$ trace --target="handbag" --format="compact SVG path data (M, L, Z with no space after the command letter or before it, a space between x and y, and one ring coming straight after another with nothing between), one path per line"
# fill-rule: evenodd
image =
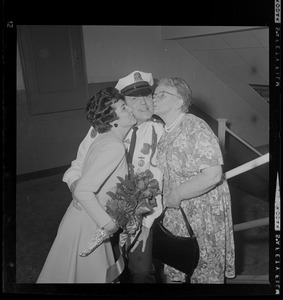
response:
M163 220L166 208L163 212L160 217L158 217L153 225L153 258L158 260L167 265L171 266L187 275L187 282L190 282L190 278L194 271L197 266L199 259L199 247L198 242L183 210L180 205L179 208L185 221L188 232L190 236L186 237L175 236L163 226Z

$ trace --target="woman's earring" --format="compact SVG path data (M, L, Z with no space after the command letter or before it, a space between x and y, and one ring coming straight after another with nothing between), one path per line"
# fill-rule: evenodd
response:
M116 123L113 124L115 125L113 126L118 127L118 124Z

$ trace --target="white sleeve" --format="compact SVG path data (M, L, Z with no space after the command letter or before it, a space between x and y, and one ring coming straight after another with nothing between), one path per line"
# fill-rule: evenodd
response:
M99 134L98 134L93 138L91 137L91 133L93 129L92 125L87 134L83 140L80 144L77 152L77 156L75 160L72 161L71 166L65 173L64 173L62 181L67 183L67 184L70 189L71 184L75 181L81 177L81 170L83 163L84 160L90 146Z
M108 145L104 149L100 150L99 155L88 154L86 165L83 176L79 179L74 191L74 195L84 209L100 228L102 228L109 223L112 219L105 210L98 200L96 194L111 175L117 167L125 157L125 147L121 144L113 143Z

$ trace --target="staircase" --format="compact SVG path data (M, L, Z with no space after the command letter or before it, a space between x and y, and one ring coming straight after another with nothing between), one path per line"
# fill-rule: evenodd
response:
M260 163L264 157L269 156L268 146L262 147L265 153L262 153L234 134L221 119L219 123L218 131L221 135L220 144L223 152L225 169L225 173L238 167L241 168L248 164L250 168L234 177L228 179L232 202L232 209L234 228L235 247L236 259L236 277L226 281L230 284L269 284L269 206L269 164L265 163Z
M232 202L232 211L234 227L235 248L236 256L236 278L227 280L227 284L268 284L269 262L269 182L269 163L264 163L259 166L245 172L229 179L228 180ZM205 120L214 132L219 138L224 160L224 172L231 170L258 158L262 155L269 153L269 146L265 145L256 149L249 145L244 141L239 138L227 128L226 123L223 119L216 121L193 105L190 111L197 116ZM219 127L222 122L222 128Z

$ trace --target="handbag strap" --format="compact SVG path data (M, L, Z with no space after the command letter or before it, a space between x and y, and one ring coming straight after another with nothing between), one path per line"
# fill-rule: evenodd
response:
M195 237L195 235L190 225L185 213L183 209L180 204L179 208L181 212L187 228L188 232L190 236L191 237ZM167 207L166 207L158 218L158 219L162 220L165 214L165 210L166 212Z
M182 207L181 206L180 204L179 208L181 212L183 217L188 231L191 237L195 237L194 233L189 223L185 213Z
M180 203L179 208L181 212L187 228L188 232L191 237L195 237L194 233L191 227L184 211ZM160 215L164 215L163 216L165 215L165 211L167 208L167 207L162 211L164 212ZM169 169L171 168L168 168L168 164L167 163L169 160L166 160L166 162L167 169ZM168 172L169 180L170 178L170 172Z

